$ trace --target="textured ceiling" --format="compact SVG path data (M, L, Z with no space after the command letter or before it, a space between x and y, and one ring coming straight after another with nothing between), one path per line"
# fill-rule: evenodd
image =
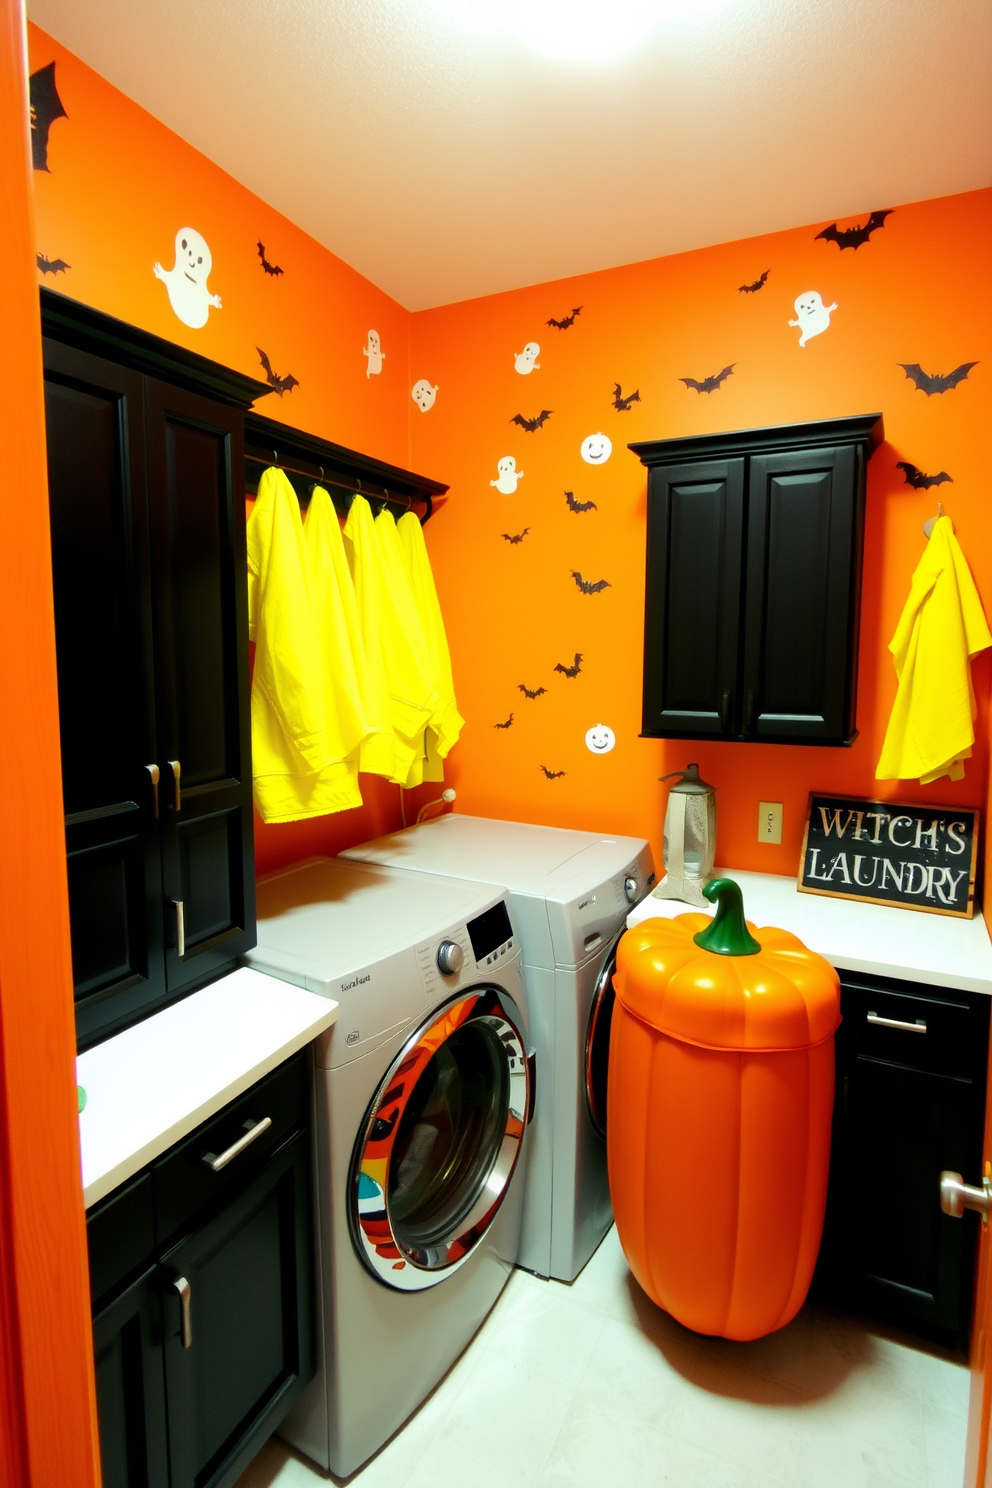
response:
M31 18L198 149L409 308L415 309L755 234L984 186L992 182L992 4L987 0L532 0L474 0L475 14L523 15L664 11L640 45L621 57L575 61L546 57L494 22L469 27L452 18L460 0L73 0L31 0Z

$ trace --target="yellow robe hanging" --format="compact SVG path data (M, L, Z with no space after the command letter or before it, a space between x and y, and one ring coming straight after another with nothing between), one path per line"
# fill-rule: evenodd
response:
M329 494L322 487L314 487L304 527L314 627L320 650L328 752L334 761L321 772L318 795L329 813L362 803L357 781L360 747L371 731L363 703L367 689L367 671L352 581L338 518Z
M420 521L411 511L401 517L396 528L400 541L401 550L415 605L419 614L426 642L433 683L439 694L439 703L426 731L423 780L443 781L443 761L457 741L464 723L456 704L450 655L441 611Z
M924 785L945 775L956 781L964 777L963 761L972 755L976 707L971 677L970 658L992 644L992 638L974 582L948 516L936 521L926 550L914 573L910 593L889 648L894 659L899 684L876 773L876 779L918 779Z
M271 468L263 471L254 508L247 525L249 612L249 634L256 644L251 700L254 795L259 812L265 822L289 821L316 814L327 808L315 804L314 793L329 762L321 656L311 602L307 552L297 497L284 472Z
M438 705L438 695L430 680L425 644L402 565L392 558L390 541L382 542L367 501L359 495L353 501L344 532L351 544L351 564L371 686L378 698L385 697L390 733L373 734L361 747L360 769L383 774L395 783L405 784L415 760L423 753L423 731ZM392 525L395 540L395 523L387 512L377 520Z

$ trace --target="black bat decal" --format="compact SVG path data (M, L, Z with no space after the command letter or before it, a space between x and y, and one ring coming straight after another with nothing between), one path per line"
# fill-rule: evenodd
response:
M736 364L729 364L720 372L705 378L701 381L691 378L679 378L687 387L695 390L699 393L711 393L719 387L732 373Z
M502 533L501 536L512 545L516 545L521 543L530 530L529 526L523 529L520 533L514 534Z
M261 348L255 347L259 354L260 360L266 374L266 379L281 398L285 392L300 385L298 380L291 374L282 377L274 373L268 356Z
M580 572L572 570L572 576L581 592L590 595L600 592L608 587L613 587L604 579L593 582L588 581L584 579Z
M857 250L860 246L868 241L874 231L884 226L886 218L892 214L891 209L872 212L867 222L848 229L839 230L835 222L814 236L816 240L821 239L836 242L840 250L849 249Z
M542 764L540 767L547 779L551 780L563 777L567 773L563 770L551 771L547 766Z
M37 266L43 275L52 274L57 274L71 268L71 265L62 259L50 260L45 255L38 253L36 256Z
M511 424L518 424L528 432L534 432L540 428L553 411L544 409L538 416L531 418L527 418L520 414L515 415L510 419Z
M572 309L571 313L560 319L551 318L546 323L549 327L553 327L562 330L570 328L581 311L583 307L579 306Z
M547 689L542 686L532 690L528 688L523 684L518 684L518 688L525 696L528 700L533 700L546 693Z
M268 275L273 276L279 276L284 274L283 268L268 261L265 255L265 250L264 245L261 240L257 240L257 250L263 271Z
M562 673L565 677L574 679L582 670L581 663L583 659L583 653L575 653L574 658L574 663L570 666L558 662L553 669L555 672Z
M752 294L757 292L762 289L768 278L770 270L765 270L758 279L749 284L739 286L739 293L747 293Z
M618 412L629 411L633 402L640 401L639 389L625 397L622 393L621 385L617 382L615 386L613 397L613 406Z
M504 722L497 722L494 726L495 729L506 730L512 726L514 719L514 715L512 711Z
M903 369L907 378L913 381L917 388L925 393L928 397L934 394L942 394L967 378L971 369L978 364L976 361L961 364L947 375L925 373L920 364L899 364Z
M580 514L597 508L597 504L593 501L579 502L574 496L573 492L569 491L565 491L564 495L567 503L568 509L574 513Z
M897 463L897 468L903 469L905 483L915 489L928 489L943 483L953 483L953 479L945 470L933 475L927 474L921 471L913 463L901 461Z
M55 79L55 62L53 61L29 76L30 119L33 167L37 170L49 171L48 160L48 142L51 125L58 119L68 117L57 90Z

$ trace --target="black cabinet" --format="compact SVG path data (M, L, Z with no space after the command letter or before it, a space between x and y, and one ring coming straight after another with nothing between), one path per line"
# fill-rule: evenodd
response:
M88 1227L98 1410L103 1478L106 1488L228 1488L289 1409L314 1374L314 1296L308 1077L303 1053L266 1078L89 1214ZM260 1135L217 1169L214 1163L259 1126Z
M969 1214L962 1220L944 1215L939 1204L939 1172L955 1169L974 1182L981 1169L989 1024L988 997L842 972L842 1024L837 1036L837 1091L827 1215L816 1285L818 1294L957 1348L968 1345L977 1221Z
M254 908L244 499L241 480L244 409L263 386L48 293L43 299L46 413L63 783L78 1041L84 1048L231 966L254 941Z
M883 436L880 415L630 445L649 469L642 735L841 745L854 737L866 457Z

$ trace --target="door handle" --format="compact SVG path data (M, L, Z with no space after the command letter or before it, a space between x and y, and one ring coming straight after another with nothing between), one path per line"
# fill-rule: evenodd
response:
M152 811L153 819L158 819L159 815L159 793L160 769L158 765L154 763L150 763L145 767L149 775L152 788Z
M927 1034L927 1025L924 1019L919 1019L914 1022L887 1018L869 1010L866 1016L866 1021L871 1024L919 1034Z
M189 1282L185 1276L181 1276L173 1280L172 1287L179 1297L180 1315L180 1340L183 1348L188 1350L192 1345L191 1310L191 1290Z
M245 1124L248 1128L245 1134L218 1156L211 1152L204 1154L202 1161L216 1172L222 1169L272 1126L272 1117L266 1116L257 1122Z
M173 777L173 802L174 810L178 813L181 809L181 765L180 760L177 759L168 761Z
M176 918L176 933L177 953L179 958L183 958L185 954L184 911L184 902L180 900L173 900Z
M940 1175L939 1183L941 1208L944 1213L952 1217L962 1218L966 1208L973 1209L981 1214L983 1226L988 1226L990 1207L992 1203L992 1179L983 1176L981 1188L965 1184L960 1173L945 1169Z

